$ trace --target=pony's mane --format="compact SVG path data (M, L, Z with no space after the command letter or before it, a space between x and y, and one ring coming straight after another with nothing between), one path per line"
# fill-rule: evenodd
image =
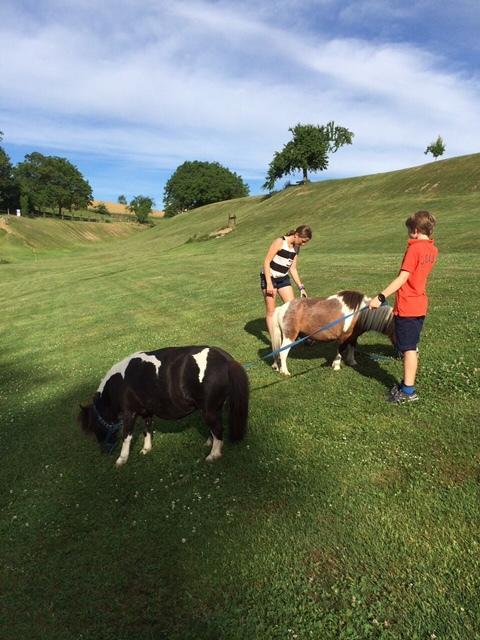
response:
M362 303L364 298L364 294L357 291L345 290L337 293L336 295L342 298L346 306L349 307L353 311L357 311L360 307Z
M393 316L392 307L388 306L382 306L376 309L367 309L360 314L359 315L357 323L357 327L361 332L374 331L388 335L393 334Z

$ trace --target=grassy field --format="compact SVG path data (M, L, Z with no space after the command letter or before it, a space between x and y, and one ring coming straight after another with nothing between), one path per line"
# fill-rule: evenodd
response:
M249 198L216 205L160 222L154 228L99 242L71 239L71 233L82 234L86 223L16 220L23 243L0 232L0 399L1 495L0 638L114 640L367 639L480 639L480 490L480 439L478 431L480 308L478 296L480 189L480 154L388 174L288 188L269 198ZM429 281L430 311L422 337L418 392L422 400L412 406L392 407L385 402L385 393L402 372L399 360L373 360L368 354L392 354L385 338L369 333L361 340L357 367L332 372L333 344L297 348L289 357L290 380L282 378L261 361L249 371L252 392L248 439L238 445L225 445L223 459L213 464L204 463L206 429L197 415L177 423L157 421L153 452L144 458L136 441L128 465L117 471L113 456L101 456L95 443L82 435L75 423L79 403L89 400L109 366L132 352L169 345L206 344L221 346L245 364L269 352L257 275L269 241L297 224L311 223L315 237L301 255L299 271L310 295L327 295L345 287L376 293L396 275L406 242L405 217L424 207L438 215L439 262ZM239 226L225 238L201 240L224 225L235 211Z

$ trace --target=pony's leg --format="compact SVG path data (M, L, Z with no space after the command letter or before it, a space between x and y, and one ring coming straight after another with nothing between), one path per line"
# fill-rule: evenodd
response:
M117 467L123 466L127 461L129 456L132 437L133 431L136 415L130 412L124 411L123 414L123 433L122 448L120 454L115 463Z
M207 425L210 427L212 448L209 454L206 458L207 461L211 462L221 457L222 455L223 438L222 409L217 410L209 410L203 412L203 416Z
M335 358L332 363L332 368L336 371L340 370L341 366L342 360L350 366L354 366L357 364L355 360L355 342L344 342L339 344L337 350L337 354Z
M333 361L331 367L332 365L333 370L338 371L341 369L342 355L339 349L337 352L335 359Z
M350 366L356 366L357 364L356 360L355 359L355 343L351 342L347 343L345 347L345 351L343 356L345 363L349 365Z
M280 373L287 376L291 375L287 367L286 361L290 348L285 348L294 341L290 339L285 337L284 337L282 341L281 347L283 350L279 353L280 361Z
M152 417L144 418L145 428L143 432L144 438L144 444L141 450L141 454L145 455L151 451L152 447Z

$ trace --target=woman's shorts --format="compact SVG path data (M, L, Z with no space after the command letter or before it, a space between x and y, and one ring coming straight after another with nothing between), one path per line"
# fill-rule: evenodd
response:
M396 348L401 352L416 350L420 338L420 334L424 323L425 316L415 317L405 317L395 316L394 324L395 330L395 336Z
M286 276L279 278L272 278L272 283L274 288L279 289L287 286L291 286L291 282L290 278L287 274ZM266 290L267 286L265 276L263 272L260 272L260 281L262 290Z

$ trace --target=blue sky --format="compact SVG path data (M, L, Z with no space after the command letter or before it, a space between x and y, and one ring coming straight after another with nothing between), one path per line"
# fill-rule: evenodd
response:
M152 196L161 209L165 182L184 160L217 161L243 176L253 194L260 193L269 162L290 138L288 128L299 122L322 125L331 120L355 132L354 144L331 156L329 169L314 178L335 178L373 173L422 164L432 159L422 152L440 133L447 146L445 157L480 152L480 0L304 0L221 0L215 1L171 0L2 0L0 7L0 128L4 133L3 146L15 164L31 151L64 156L75 164L91 184L96 199L115 201L119 194Z

